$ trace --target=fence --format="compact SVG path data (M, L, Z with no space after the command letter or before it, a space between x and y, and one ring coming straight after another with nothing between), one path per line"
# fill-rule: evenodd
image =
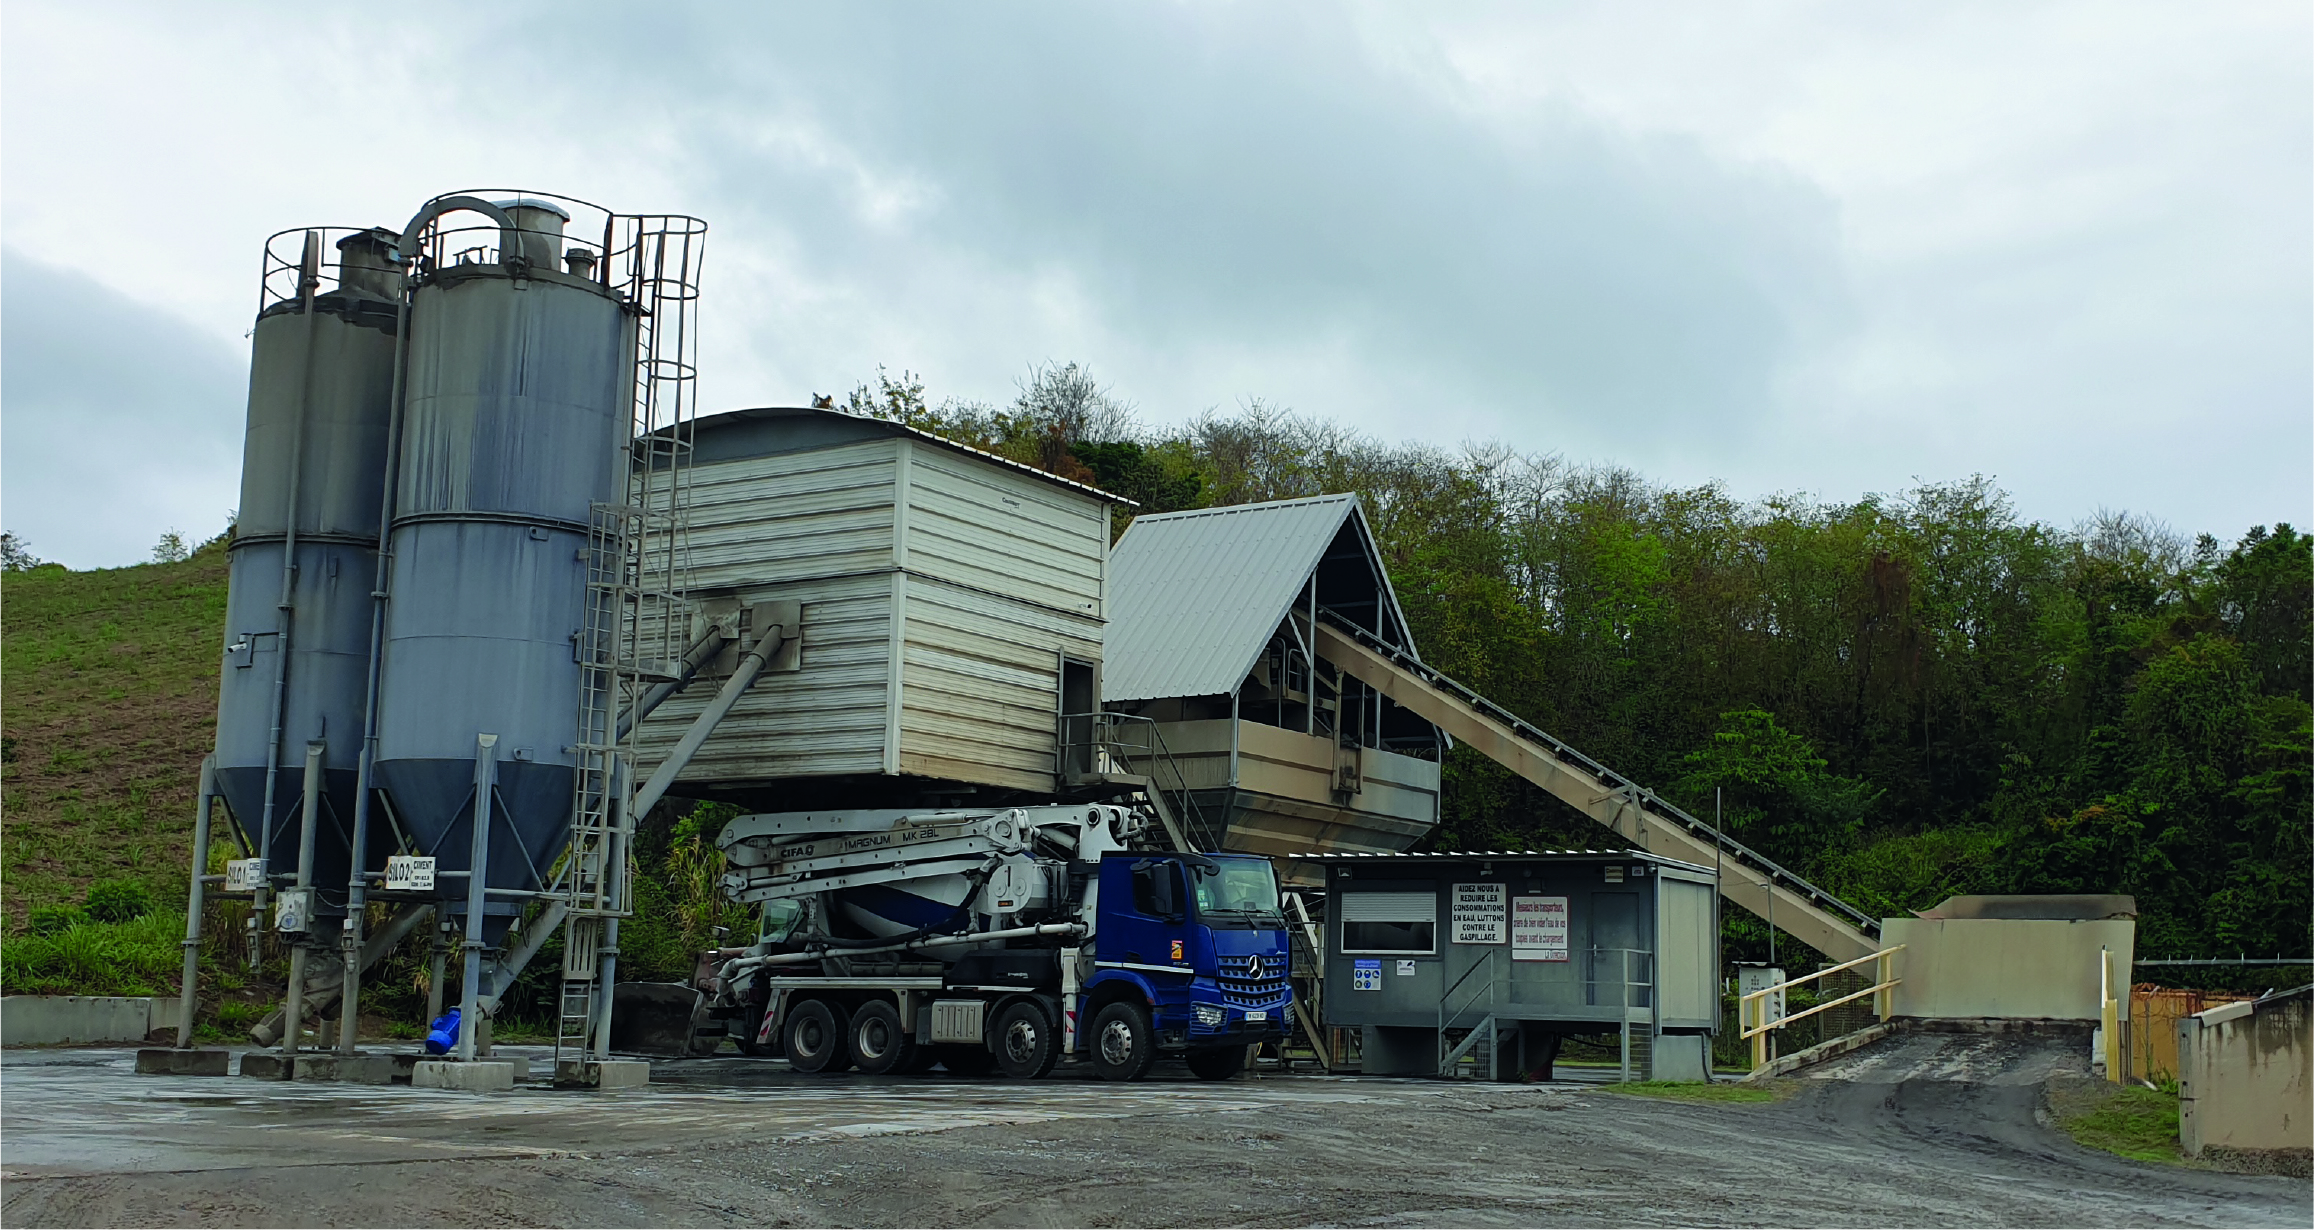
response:
M1795 1022L1833 1012L1851 1004L1861 1005L1867 996L1871 997L1870 1012L1884 1020L1890 1009L1889 993L1902 982L1892 974L1891 958L1906 946L1899 944L1856 959L1746 994L1738 1001L1742 1037L1752 1042L1754 1070L1765 1067L1771 1058L1769 1053L1772 1032ZM1846 974L1855 982L1862 982L1862 976L1850 972L1868 964L1873 965L1877 980L1866 986L1822 999L1812 1007L1770 1018L1770 1006L1776 994ZM1828 1025L1822 1030L1826 1042L1841 1035L1832 1033Z

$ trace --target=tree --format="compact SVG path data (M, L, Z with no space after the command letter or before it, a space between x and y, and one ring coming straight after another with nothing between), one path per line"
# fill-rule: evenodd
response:
M181 532L172 529L163 533L152 551L152 561L158 563L177 563L189 558L191 551Z
M1675 788L1700 815L1722 814L1726 828L1787 865L1807 868L1851 846L1881 793L1867 783L1825 772L1827 763L1805 739L1781 726L1771 713L1754 709L1723 713L1721 727L1704 746L1682 758L1686 770Z
M24 540L13 532L0 532L0 571L15 572L29 571L42 565L43 561L33 554Z

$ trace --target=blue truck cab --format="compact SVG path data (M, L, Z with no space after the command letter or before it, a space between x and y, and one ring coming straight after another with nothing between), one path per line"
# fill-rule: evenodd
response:
M1100 860L1094 969L1082 992L1083 1044L1099 1074L1110 1079L1138 1079L1159 1053L1184 1055L1196 1076L1224 1080L1242 1070L1250 1045L1284 1038L1291 1007L1290 952L1274 871L1263 857L1224 854L1114 853Z

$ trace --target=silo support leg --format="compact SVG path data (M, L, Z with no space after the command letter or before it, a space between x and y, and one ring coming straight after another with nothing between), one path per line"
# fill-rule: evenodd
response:
M413 931L420 921L432 913L435 907L427 903L408 903L398 908L378 930L364 941L358 957L360 968L364 970L374 965ZM343 983L331 981L336 975L326 971L310 982L304 995L301 1012L320 1013L342 997ZM285 1013L278 1008L250 1031L251 1037L261 1045L272 1045L281 1035ZM438 986L440 975L440 954L437 950L433 973ZM426 1019L430 1021L440 1015L438 999Z
M490 828L493 820L492 798L495 785L496 734L478 734L472 828L468 882L466 929L462 966L463 978L458 1058L463 1061L475 1060L479 1025L480 976L484 949L484 929Z
M191 1047L197 1008L198 961L202 935L204 887L202 877L207 871L215 777L215 758L213 754L203 760L201 768L188 895L187 919L180 987L181 998L176 1045L179 1049Z
M300 814L300 841L295 888L299 896L300 928L293 934L287 992L283 1013L285 1027L283 1050L293 1054L301 1047L304 984L311 929L313 924L311 888L314 851L318 825L325 745L318 740L307 744Z

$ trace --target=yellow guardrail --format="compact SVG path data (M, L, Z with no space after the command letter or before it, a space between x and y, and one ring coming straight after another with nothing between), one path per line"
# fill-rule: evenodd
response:
M1869 995L1876 997L1874 1010L1883 1020L1889 1015L1891 1004L1886 994L1902 982L1891 975L1889 961L1892 956L1907 946L1899 944L1853 960L1746 994L1739 1000L1739 1022L1743 1027L1740 1035L1752 1041L1754 1069L1764 1067L1768 1062L1769 1035L1773 1030ZM1769 997L1788 990L1867 963L1877 963L1875 984L1842 997L1824 1002L1800 1012L1767 1019Z

